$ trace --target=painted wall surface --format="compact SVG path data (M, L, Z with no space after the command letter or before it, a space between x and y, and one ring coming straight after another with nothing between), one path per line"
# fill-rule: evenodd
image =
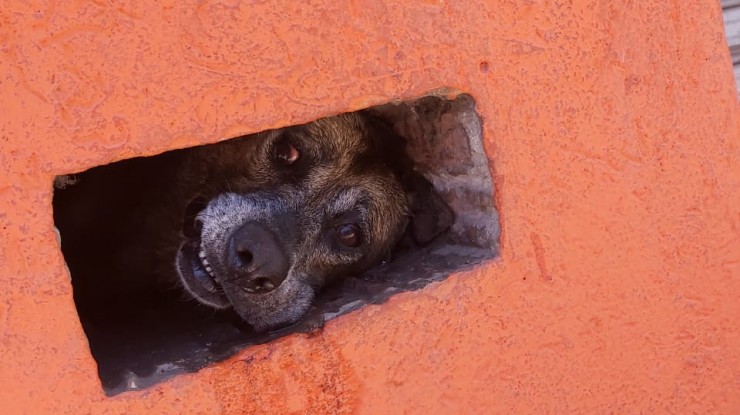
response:
M740 413L740 116L718 1L711 0L635 1L309 1L33 1L5 0L0 12L0 405L4 414L127 414L358 413L365 414L544 413ZM427 288L334 320L315 335L294 335L267 345L250 348L228 361L141 392L104 397L72 300L70 282L52 225L52 177L124 158L217 140L403 98L414 98L441 86L472 93L484 120L485 146L492 162L503 232L500 259Z

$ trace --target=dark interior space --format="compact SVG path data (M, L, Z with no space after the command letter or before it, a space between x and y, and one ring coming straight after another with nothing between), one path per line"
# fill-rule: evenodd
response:
M163 283L145 272L128 277L139 282L133 285L113 277L107 272L109 263L136 255L137 243L131 240L130 220L119 220L140 208L152 196L140 191L139 183L158 181L164 186L173 179L173 166L180 162L179 149L151 157L126 160L57 178L55 182L54 219L61 236L62 250L70 270L76 306L98 368L103 388L108 395L145 388L180 373L195 371L213 362L225 359L248 345L263 343L291 333L318 330L327 321L368 304L378 304L399 292L419 289L454 272L471 268L497 255L499 234L498 215L493 204L493 187L488 159L483 149L481 121L470 96L460 95L453 99L431 96L408 102L392 103L372 108L372 112L388 121L395 131L406 140L406 149L415 170L425 177L454 212L455 221L448 231L429 244L411 249L399 248L391 258L361 275L347 277L321 291L307 315L294 325L266 333L256 333L232 311L211 309L189 298L178 285ZM151 264L151 271L159 264Z

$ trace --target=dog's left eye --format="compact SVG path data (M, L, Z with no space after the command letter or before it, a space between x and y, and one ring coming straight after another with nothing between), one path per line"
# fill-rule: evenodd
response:
M336 235L338 242L347 247L354 248L360 246L362 243L362 235L361 231L357 225L353 224L344 224L335 228Z
M291 165L298 161L300 157L300 152L290 141L286 139L282 139L275 144L274 153L275 159L281 164L287 166Z

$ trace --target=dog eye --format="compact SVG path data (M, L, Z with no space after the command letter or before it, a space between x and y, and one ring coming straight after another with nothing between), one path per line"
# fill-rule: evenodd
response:
M354 248L360 246L362 242L362 235L361 231L357 225L353 224L344 224L339 226L335 229L337 240L343 245L347 247Z
M300 157L300 152L290 141L286 139L282 139L275 144L274 153L275 159L281 164L287 166L294 164Z

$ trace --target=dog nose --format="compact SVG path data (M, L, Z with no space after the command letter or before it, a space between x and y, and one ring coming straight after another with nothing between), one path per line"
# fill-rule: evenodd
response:
M253 293L264 293L269 292L279 287L286 277L289 267L288 260L283 249L274 234L265 226L256 222L248 222L236 230L229 239L226 255L226 263L230 272L236 276L236 283L248 292Z

